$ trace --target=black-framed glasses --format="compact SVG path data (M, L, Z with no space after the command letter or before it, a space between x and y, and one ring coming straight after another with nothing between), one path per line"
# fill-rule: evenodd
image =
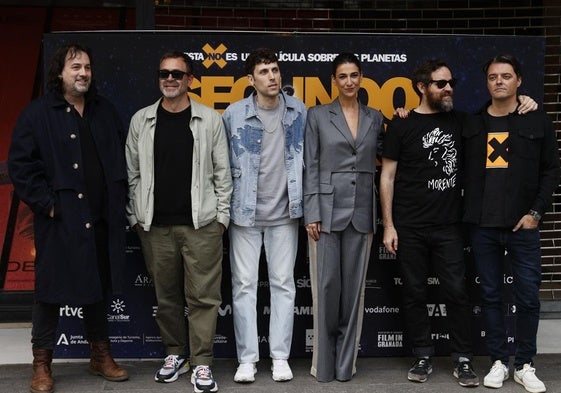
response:
M159 79L163 80L168 79L170 75L171 75L173 79L177 80L181 80L187 73L180 70L174 70L160 69L158 72Z
M451 86L453 89L457 82L457 79L453 78L449 80L443 80L445 79L439 80L429 80L429 83L434 83L439 89L443 89L447 84L450 84L450 88Z

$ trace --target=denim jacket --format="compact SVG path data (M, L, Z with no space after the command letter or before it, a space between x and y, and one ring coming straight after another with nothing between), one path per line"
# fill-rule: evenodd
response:
M258 174L260 165L261 143L264 126L256 112L253 94L228 106L222 116L229 144L230 162L233 184L233 191L231 201L231 220L238 226L255 226ZM304 104L299 100L280 92L285 102L285 112L283 116L283 127L285 135L285 164L288 183L289 211L290 218L298 218L303 216L302 187L303 165L303 145L307 111Z

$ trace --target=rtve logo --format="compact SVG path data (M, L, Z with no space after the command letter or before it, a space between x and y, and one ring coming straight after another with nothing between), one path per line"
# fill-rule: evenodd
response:
M225 59L225 53L227 49L226 45L221 44L215 49L207 43L201 48L206 54L205 59L202 63L207 69L215 62L220 68L224 68L227 63Z

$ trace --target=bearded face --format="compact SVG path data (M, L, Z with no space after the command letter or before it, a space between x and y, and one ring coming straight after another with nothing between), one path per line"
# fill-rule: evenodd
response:
M430 85L428 91L427 97L427 102L432 109L442 112L450 112L453 108L453 90L445 88L439 90L436 86Z

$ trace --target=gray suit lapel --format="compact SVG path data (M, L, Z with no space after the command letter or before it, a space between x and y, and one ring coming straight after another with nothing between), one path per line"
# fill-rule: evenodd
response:
M370 131L372 119L364 107L360 105L359 112L359 127L357 135L356 144L357 148L362 143Z
M351 146L355 147L355 142L352 137L350 130L346 122L345 118L338 100L336 100L330 105L329 109L330 115L330 121L347 141Z

